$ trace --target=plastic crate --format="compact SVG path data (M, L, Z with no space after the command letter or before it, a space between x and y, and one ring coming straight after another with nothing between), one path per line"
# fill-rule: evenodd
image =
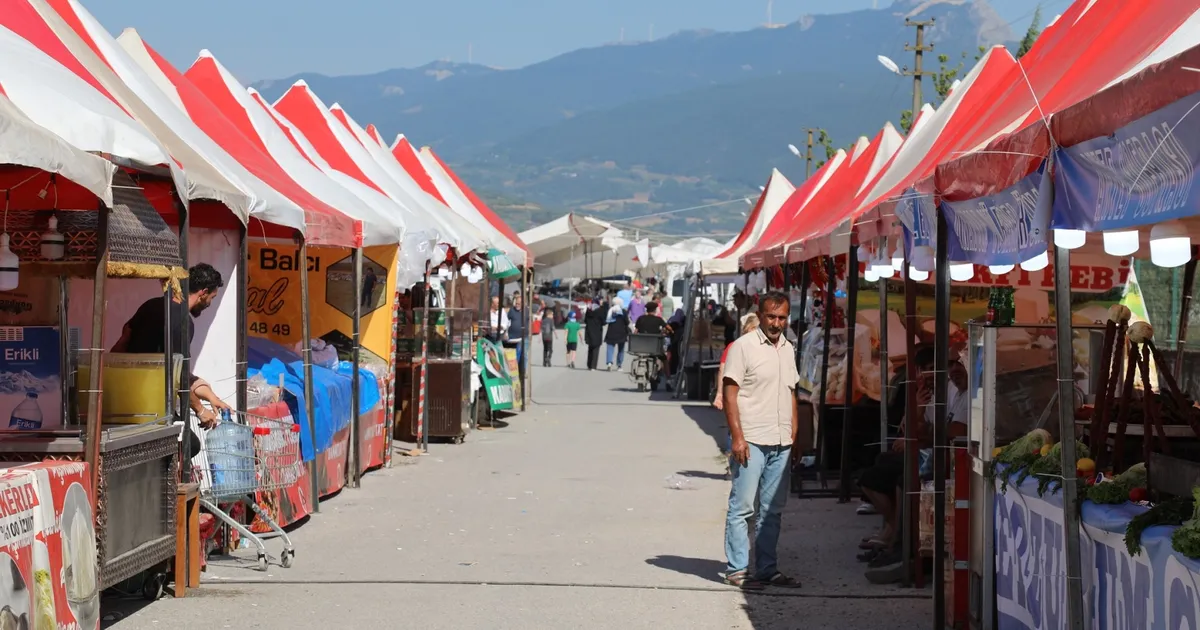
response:
M660 356L665 354L664 347L664 338L662 335L633 333L629 337L629 344L628 353L636 355L643 355Z

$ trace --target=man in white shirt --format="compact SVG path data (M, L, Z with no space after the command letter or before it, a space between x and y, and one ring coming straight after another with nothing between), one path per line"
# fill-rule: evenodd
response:
M725 541L727 568L724 578L727 584L748 589L761 589L765 586L796 588L801 584L777 569L777 544L781 527L781 513L787 501L791 448L798 430L798 415L795 388L799 378L795 363L795 347L783 336L788 324L790 304L786 295L775 291L762 296L758 306L759 328L740 337L730 345L722 377L722 394L724 409L732 440L730 465L732 484L728 505ZM748 519L756 516L754 539L754 574L750 572L750 548Z
M503 341L509 327L508 313L500 308L500 298L494 295L491 299L490 326L490 337L493 342L499 342Z

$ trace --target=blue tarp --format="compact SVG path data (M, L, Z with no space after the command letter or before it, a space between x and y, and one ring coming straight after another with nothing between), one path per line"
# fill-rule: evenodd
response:
M382 398L377 377L368 370L360 367L359 371L360 375L359 410L360 416L369 412L380 402ZM352 379L353 373L352 363L348 361L340 361L337 368L337 373L344 376L348 379Z
M248 376L261 373L268 383L277 384L282 374L285 390L293 396L288 401L293 417L301 428L301 444L304 461L311 461L316 453L323 452L331 446L333 435L349 425L351 413L350 403L352 396L350 377L319 366L313 365L314 422L316 451L313 450L314 437L309 431L304 394L304 365L300 356L283 346L262 338L250 337L248 341ZM377 403L379 396L377 385L372 389L365 387L360 392L360 400L364 400L367 392L372 391Z

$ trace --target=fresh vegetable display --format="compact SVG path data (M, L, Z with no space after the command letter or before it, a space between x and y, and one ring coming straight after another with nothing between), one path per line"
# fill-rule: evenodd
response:
M1197 511L1197 507L1200 507L1200 488L1192 488L1193 510L1189 518L1176 530L1172 534L1172 547L1179 553L1193 559L1200 558L1200 515Z
M995 479L998 466L1003 466L1004 470L1001 479L1001 491L1006 491L1010 478L1015 477L1018 484L1028 476L1030 467L1042 457L1042 451L1045 446L1052 445L1053 439L1049 432L1043 429L1035 429L1004 447L999 447L993 451L993 460L988 464L987 475L988 479Z
M1126 527L1125 542L1127 550L1131 556L1137 556L1141 549L1141 535L1147 528L1160 525L1182 525L1184 521L1194 517L1195 502L1193 497L1173 497L1153 505L1148 511L1134 517ZM1197 534L1187 534L1189 538Z
M1047 491L1056 492L1061 488L1064 474L1061 463L1062 443L1057 443L1052 446L1046 455L1039 457L1028 469L1026 474L1020 478L1019 482L1029 475L1037 476L1038 484L1038 495L1043 496ZM1095 472L1095 464L1089 457L1088 448L1081 442L1076 439L1076 454L1078 458L1075 476L1082 478L1089 478Z
M1098 504L1120 504L1127 501L1140 502L1146 499L1147 471L1143 462L1132 466L1122 474L1100 483L1095 484L1088 488L1087 499Z

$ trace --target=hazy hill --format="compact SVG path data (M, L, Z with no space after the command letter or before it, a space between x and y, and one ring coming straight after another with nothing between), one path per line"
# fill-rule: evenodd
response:
M913 30L904 26L905 16L938 19L927 38L957 63L962 52L1015 39L1010 29L983 0L902 0L886 9L807 17L780 27L730 33L709 31L683 32L654 42L618 44L574 51L521 69L508 70L444 62L364 76L330 77L303 75L256 85L272 99L302 77L329 103L340 102L361 122L374 122L386 135L402 131L419 143L435 145L490 200L517 223L580 207L616 219L752 194L775 165L796 181L803 178L803 167L786 152L786 143L802 141L804 127L826 127L838 144L850 144L858 135L871 134L911 102L910 83L883 70L874 57L884 53L904 65ZM723 206L712 211L673 216L661 224L675 230L737 229L743 207Z

